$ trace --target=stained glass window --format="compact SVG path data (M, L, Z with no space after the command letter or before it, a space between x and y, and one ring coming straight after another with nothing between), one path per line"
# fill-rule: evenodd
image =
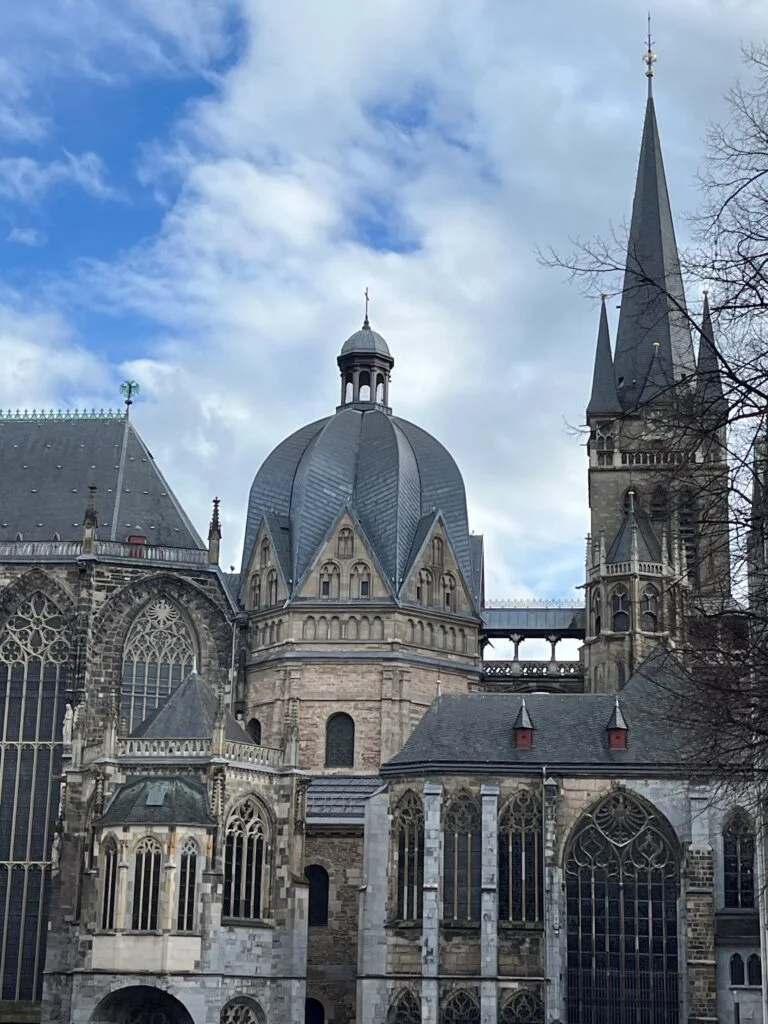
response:
M153 931L159 928L160 881L162 854L160 845L154 838L148 837L139 842L135 856L132 925L134 931Z
M724 903L726 908L753 908L755 904L754 881L754 863L755 835L749 818L744 811L738 809L729 817L723 832L723 859Z
M500 816L498 842L499 920L510 922L531 922L541 920L543 892L541 803L529 790L523 790L510 800Z
M396 863L395 867L396 887L396 918L401 921L422 920L423 907L424 829L424 816L422 802L418 795L408 790L400 799L395 810L393 825Z
M355 728L353 719L347 713L336 713L329 718L326 728L326 767L354 767L354 750Z
M544 1024L545 1019L544 1004L539 994L529 989L520 989L504 1002L499 1017L499 1024Z
M421 1002L418 996L410 991L405 991L395 998L392 1004L387 1020L387 1024L421 1024L422 1019Z
M226 829L224 878L223 917L253 920L263 918L265 909L267 834L264 813L255 798L249 796L230 814Z
M439 1019L441 1024L480 1024L480 1005L477 997L474 993L460 989L451 993L442 1002Z
M444 910L444 919L448 921L479 921L481 904L481 856L482 834L480 810L469 795L462 795L452 802L445 813L444 824L443 902Z
M232 1000L225 1005L221 1012L220 1020L222 1024L264 1024L265 1018L263 1013L254 1001L243 996Z

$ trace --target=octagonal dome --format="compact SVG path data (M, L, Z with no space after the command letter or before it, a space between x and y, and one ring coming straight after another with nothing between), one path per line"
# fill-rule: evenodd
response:
M375 354L386 357L391 358L391 354L387 343L383 336L372 330L366 319L362 328L349 337L342 347L340 356L344 357L354 354Z

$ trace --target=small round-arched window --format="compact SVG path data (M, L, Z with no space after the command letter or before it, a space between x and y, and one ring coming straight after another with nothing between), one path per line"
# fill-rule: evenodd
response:
M342 712L332 715L328 720L326 728L326 756L325 761L326 767L354 767L355 724L350 715Z

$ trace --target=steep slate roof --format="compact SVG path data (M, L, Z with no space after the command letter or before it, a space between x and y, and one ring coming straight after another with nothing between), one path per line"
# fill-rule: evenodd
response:
M593 375L592 392L587 408L587 416L598 415L619 415L622 411L617 394L605 298L603 295L601 302L601 309Z
M386 341L381 335L371 329L367 317L362 328L347 339L342 347L340 355L343 357L355 353L363 354L368 353L374 353L391 358L391 354Z
M213 734L217 705L217 698L212 688L197 672L192 671L156 710L136 727L130 735L136 738L169 739L210 739ZM252 740L230 712L226 711L225 735L227 739L233 742L254 744Z
M318 823L323 821L341 823L347 822L351 824L362 823L367 799L382 786L382 780L377 776L356 776L334 775L317 777L312 780L307 791L307 818Z
M720 371L719 358L712 324L708 298L705 293L697 367L697 395L699 399L701 410L704 415L721 418L724 425L727 414L728 405L724 395Z
M680 672L672 657L664 652L653 653L620 693L621 710L628 729L628 749L609 750L605 728L616 708L613 694L526 694L524 699L535 729L532 749L518 748L514 745L514 724L522 709L522 694L486 694L444 695L436 699L401 751L381 768L382 777L417 772L528 772L546 767L555 771L591 771L652 772L655 768L673 770L683 765L683 735L675 730L670 693Z
M670 383L692 375L694 371L693 347L686 315L685 298L653 99L649 91L636 183L614 360L614 370L619 398L625 411L629 411L642 400L646 402ZM654 357L654 342L658 342L657 365L653 367Z
M155 825L216 825L215 820L210 813L206 788L200 781L188 778L144 777L139 779L130 780L117 789L103 815L95 824L100 828L118 825L142 824Z
M24 541L46 541L58 534L62 541L82 540L82 520L88 501L90 485L96 485L95 504L98 515L98 538L125 542L130 534L139 531L146 536L150 545L204 549L204 544L164 479L131 421L121 414L47 416L0 414L0 478L4 482L0 502L0 539L13 541L20 532Z
M636 529L638 561L659 563L661 559L661 546L653 531L652 526L645 516L636 516L634 512L630 511L626 515L609 550L606 561L611 564L631 561L632 529Z

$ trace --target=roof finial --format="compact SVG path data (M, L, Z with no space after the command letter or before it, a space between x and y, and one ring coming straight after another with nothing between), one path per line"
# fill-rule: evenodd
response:
M369 304L370 300L369 295L369 290L367 286L364 293L365 301L365 313L363 325L363 329L370 329L369 316Z
M646 70L645 74L648 79L648 84L649 96L652 96L652 79L654 75L653 66L657 60L657 56L653 50L653 40L651 34L651 15L648 11L647 24L647 45L646 50L643 56L643 61L646 66Z
M129 411L130 407L133 403L134 396L139 394L140 390L140 386L138 382L134 380L127 380L120 384L120 394L124 397L126 410L126 416L129 415Z

